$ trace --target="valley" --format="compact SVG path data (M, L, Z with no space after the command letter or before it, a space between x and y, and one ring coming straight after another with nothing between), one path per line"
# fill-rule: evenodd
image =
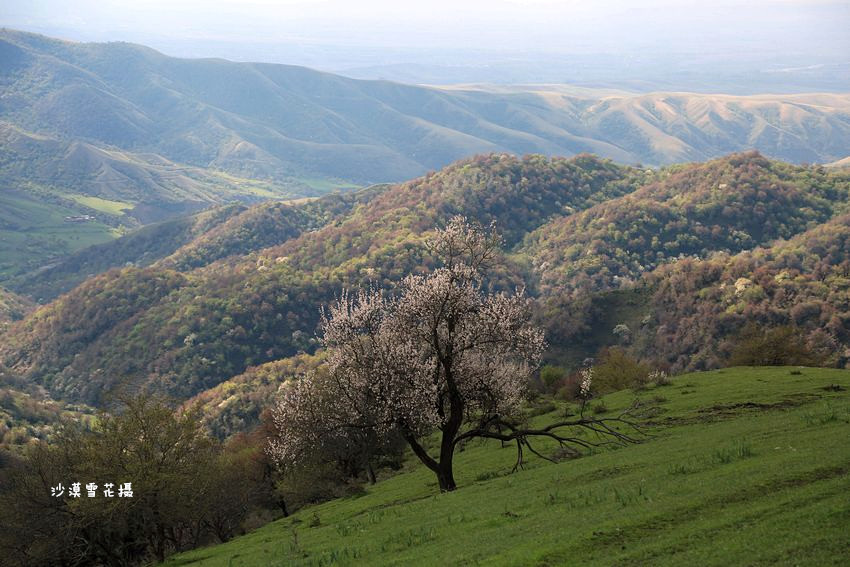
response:
M42 27L0 28L0 566L110 565L738 565L842 565L850 554L847 501L850 364L850 102L843 32L831 20L806 32L805 22L842 13L835 5L758 1L750 8L660 6L645 12L624 5L498 2L452 7L434 29L410 39L428 44L461 34L464 47L385 46L402 32L384 19L412 13L416 30L431 15L362 4L335 29L307 16L336 2L207 6L177 28L140 36L198 57L184 59L129 41L79 42L42 35L68 7L47 0L7 12ZM147 2L82 6L65 25L78 38L109 21L108 39L151 12ZM517 22L531 16L569 45L560 53L500 44ZM291 64L210 57L229 45L239 53L263 53L262 61L336 61L338 73ZM195 9L178 0L157 7L154 22L178 20ZM455 14L465 13L506 26L471 30ZM475 36L499 40L498 50L467 47ZM687 34L727 12L731 25ZM270 19L240 28L255 10ZM732 38L729 30L750 25L754 33ZM591 22L585 45L575 21ZM788 38L788 45L765 45L768 36ZM373 25L381 33L353 41ZM225 27L210 24L226 11Z

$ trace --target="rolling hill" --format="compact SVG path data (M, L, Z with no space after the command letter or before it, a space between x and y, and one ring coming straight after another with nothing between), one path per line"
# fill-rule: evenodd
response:
M287 190L270 183L247 180L207 169L176 164L154 154L138 154L76 140L69 141L25 131L6 122L0 122L0 203L4 204L0 217L0 280L15 276L41 267L90 245L109 241L129 229L230 201L253 202L290 195Z
M699 95L686 93L616 94L560 86L427 88L380 81L359 81L295 66L170 58L145 47L123 43L77 44L5 29L0 36L3 51L2 82L6 94L0 107L0 118L28 131L108 145L193 166L219 169L244 178L269 179L307 190L311 179L344 180L358 184L407 179L476 153L499 151L561 155L592 152L626 163L666 164L688 160L701 160L753 147L772 157L793 161L826 162L845 157L850 129L850 98L842 94L754 96Z
M286 376L275 368L301 368L299 353L313 354L319 310L345 287L367 284L387 286L432 264L421 245L431 230L458 213L483 223L497 222L507 246L487 285L495 291L524 286L537 303L539 323L548 330L548 362L573 367L605 346L623 343L611 330L622 323L630 329L626 347L634 355L675 371L722 366L741 330L750 322L769 327L792 325L824 363L843 366L850 338L846 293L846 202L850 182L846 172L783 164L746 152L703 164L673 166L656 171L624 167L585 154L571 159L496 154L467 160L407 183L286 205L270 203L233 211L188 237L178 249L156 247L146 261L97 275L10 327L0 342L0 362L64 400L100 405L115 391L159 392L181 401L193 397L212 408L219 434L256 420L260 404ZM101 250L114 252L110 264L121 266L122 241L137 259L146 242L131 235ZM59 271L33 289L57 290L82 274Z
M202 267L216 260L235 254L243 254L283 242L307 230L313 230L348 212L357 205L367 201L384 189L381 185L356 191L331 194L312 202L308 199L289 201L271 201L251 207L235 203L221 206L187 216L152 224L131 232L121 238L86 248L40 269L7 280L6 284L10 289L22 291L42 303L53 299L77 286L87 278L117 267L146 267L156 263L163 267L186 269Z
M791 325L813 351L827 364L843 367L850 361L850 318L846 307L850 298L850 215L844 214L787 240L779 240L771 247L761 247L732 256L721 254L702 261L686 260L660 268L649 278L658 288L645 312L652 314L641 332L645 339L643 354L670 364L676 369L706 369L716 367L729 357L738 337L735 332L747 323L755 323L761 326Z
M0 281L30 273L90 245L106 242L133 228L218 204L321 195L336 189L409 179L476 154L498 152L571 156L586 151L622 162L655 165L704 160L755 147L769 157L795 162L831 162L845 158L850 136L850 94L795 94L739 96L674 92L634 93L556 85L507 86L473 85L430 87L352 79L296 66L168 57L149 48L125 43L83 44L5 29L0 30L0 208L14 213L0 215Z
M509 243L517 243L526 232L569 210L582 209L634 190L649 173L583 155L569 160L532 156L522 160L501 154L458 163L433 175L386 189L325 226L299 235L292 231L290 240L262 250L242 249L243 255L234 255L183 273L165 266L129 267L96 276L36 312L4 335L0 354L10 367L47 386L58 397L94 401L114 387L153 388L184 399L259 364L309 350L320 307L347 285L370 281L391 284L422 264L422 236L459 212L481 220L496 219ZM522 282L522 267L507 261L496 284L507 288ZM330 197L296 206L301 210L319 206Z
M599 204L581 213L554 220L528 236L523 250L532 255L541 277L542 285L562 288L566 291L588 283L594 290L612 289L674 259L686 257L706 257L715 252L737 253L782 238L786 239L827 221L839 212L846 210L850 194L850 175L831 172L823 168L797 168L773 162L753 153L733 156L700 164L668 168L662 172L661 179L643 187L626 197Z

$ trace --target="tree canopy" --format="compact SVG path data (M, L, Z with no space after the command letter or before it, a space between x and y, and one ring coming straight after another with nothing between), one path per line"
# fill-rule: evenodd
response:
M531 305L521 289L513 293L485 293L484 278L488 264L497 252L500 240L491 226L489 230L456 216L427 245L441 265L426 275L410 275L402 281L395 296L375 288L344 293L322 317L323 346L327 349L326 373L312 373L290 383L273 412L278 434L270 443L270 452L281 466L293 466L318 446L368 431L379 438L400 433L418 458L436 475L441 491L456 489L452 466L455 447L466 438L483 437L516 441L520 459L529 437L540 435L553 438L565 445L588 443L556 434L557 427L585 427L628 440L600 421L584 418L555 424L543 430L529 430L518 425L518 417L530 375L537 369L545 344L543 332L531 323ZM424 440L436 431L439 438L437 454L430 453Z

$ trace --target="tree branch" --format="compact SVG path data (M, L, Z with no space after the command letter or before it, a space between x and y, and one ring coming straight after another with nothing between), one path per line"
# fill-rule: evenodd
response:
M552 462L557 461L542 454L531 445L531 438L549 438L557 441L560 447L568 452L570 456L574 457L580 454L576 447L587 449L615 444L622 445L640 443L640 437L617 429L618 425L627 427L640 436L647 436L640 426L628 417L635 406L632 406L616 417L598 419L582 417L572 420L565 420L550 424L542 428L523 428L496 415L483 420L475 429L468 430L454 438L454 445L472 438L496 439L504 442L517 441L517 462L512 471L522 468L523 460L523 446L539 457ZM594 433L603 440L594 441L560 433L559 429L587 430ZM506 429L507 433L503 432L502 428Z

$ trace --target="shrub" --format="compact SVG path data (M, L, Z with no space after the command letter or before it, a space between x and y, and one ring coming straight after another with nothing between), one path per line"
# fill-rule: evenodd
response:
M666 386L671 384L671 380L669 375L665 371L657 370L653 370L647 377L647 381L653 383L657 386Z
M575 371L560 380L556 385L557 390L556 395L558 398L566 401L577 401L581 399L581 389L582 377L580 371Z
M730 357L729 362L731 366L774 366L797 365L817 365L815 358L805 342L803 333L795 327L787 326L765 329L751 324L744 328L738 337L737 344Z
M594 390L597 395L638 386L643 384L650 372L649 367L632 357L623 348L613 347L604 351L600 357L601 363L594 367Z
M540 372L540 378L546 392L554 392L565 378L567 377L568 373L563 367L550 365L544 365Z

